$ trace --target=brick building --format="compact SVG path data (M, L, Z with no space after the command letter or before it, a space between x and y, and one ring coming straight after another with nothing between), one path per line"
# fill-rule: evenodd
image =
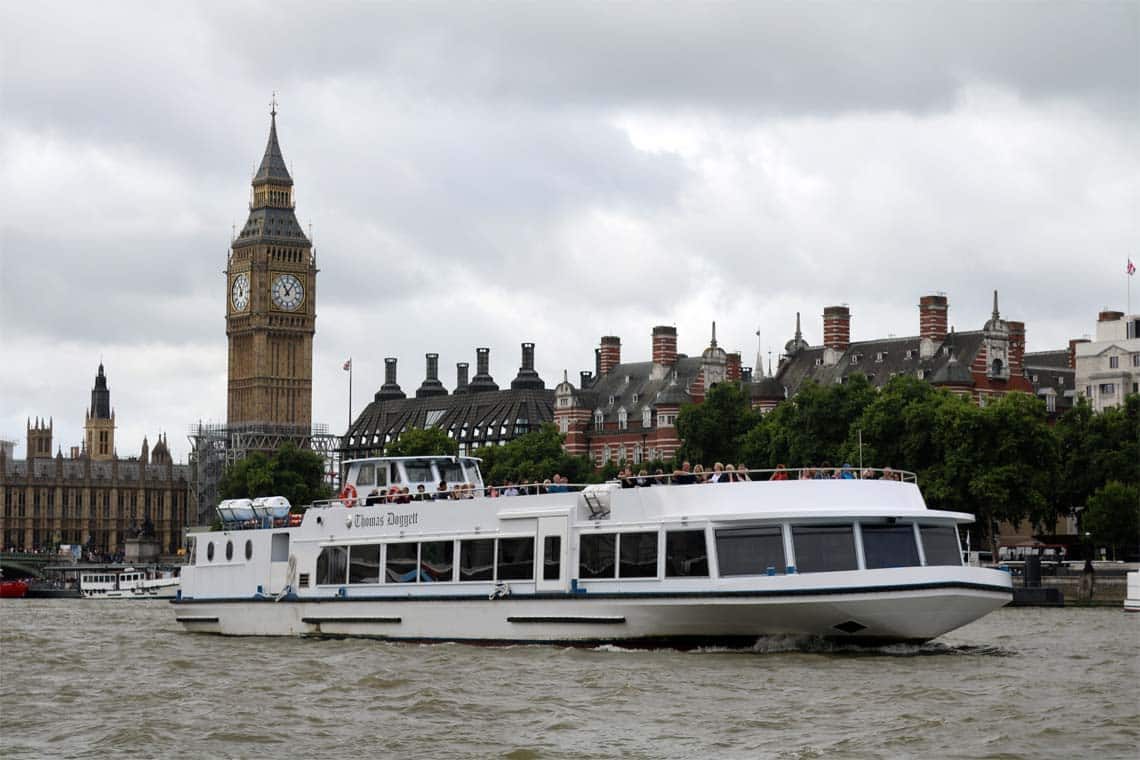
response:
M752 389L754 407L770 408L780 399L794 395L804 382L840 383L854 373L862 373L876 386L884 385L895 376L909 374L984 405L989 399L1014 391L1039 395L1047 400L1053 396L1054 411L1066 402L1065 391L1073 387L1072 369L1061 364L1062 351L1025 355L1026 328L1024 322L1007 320L1000 316L997 290L994 294L992 315L979 330L956 331L948 327L949 302L945 294L927 295L919 299L918 335L855 341L850 340L851 310L846 306L827 306L823 312L823 345L811 347L803 337L798 313L795 336L787 342L774 379L755 379L766 387Z
M165 553L174 554L181 545L183 529L188 523L189 479L188 466L173 463L164 435L160 435L152 450L145 436L138 457L119 458L114 442L115 419L104 369L100 363L86 417L83 445L71 447L66 458L60 445L53 456L53 420L28 420L26 433L27 455L24 460L16 459L8 447L0 447L0 538L4 549L43 550L61 543L78 544L103 555L121 553L125 539L147 525Z
M566 376L554 391L554 419L564 436L567 453L587 456L599 467L608 462L626 462L634 464L673 457L680 444L675 427L677 415L683 404L703 402L706 389L719 382L740 382L744 377L740 354L727 352L717 344L714 322L710 342L698 358L678 353L676 327L654 326L651 337L651 357L650 361L622 362L620 337L604 336L595 352L595 371L580 373L580 384L576 388Z

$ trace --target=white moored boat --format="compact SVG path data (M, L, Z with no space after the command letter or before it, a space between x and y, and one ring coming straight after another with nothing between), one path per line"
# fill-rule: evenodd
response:
M347 635L425 641L673 644L750 642L763 635L791 634L873 642L929 640L984 616L1012 600L1012 583L1008 572L963 565L957 526L974 521L971 515L927 509L912 475L874 480L767 480L768 474L753 473L754 481L623 488L618 484L555 487L553 492L503 496L484 488L475 458L423 457L348 461L344 500L311 506L296 527L263 509L243 521L226 520L221 531L197 534L175 607L176 618L187 630L235 635ZM441 480L468 498L431 500ZM405 486L412 495L385 497Z
M83 571L80 575L79 589L83 598L92 599L142 599L175 598L181 580L171 570L162 571L124 567L106 567Z

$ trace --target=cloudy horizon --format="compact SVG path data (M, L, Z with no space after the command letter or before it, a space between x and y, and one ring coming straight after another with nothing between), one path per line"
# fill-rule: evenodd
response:
M271 94L277 92L280 145L294 178L298 220L312 230L318 261L313 420L340 434L347 423L347 357L354 361L354 412L359 412L382 382L384 356L399 357L399 384L411 396L423 378L425 352L439 352L441 380L453 388L455 362L474 362L475 346L491 347L492 375L505 388L518 371L520 342L536 343L536 366L548 387L591 367L601 335L619 335L625 360L648 360L653 325L677 325L681 352L700 353L715 319L719 344L753 364L757 352L777 356L801 311L807 340L819 344L824 305L850 304L853 340L917 334L919 296L943 291L957 330L980 329L999 290L1002 316L1027 323L1027 351L1055 349L1093 331L1100 308L1126 308L1125 259L1140 262L1140 5L1135 3L610 5L197 3L5 4L0 14L0 357L0 437L23 443L25 419L54 417L56 445L78 445L97 364L104 362L117 415L119 455L137 455L143 437L167 432L176 461L186 460L188 427L200 421L224 422L226 406L225 267L232 226L246 221L250 180L266 144Z

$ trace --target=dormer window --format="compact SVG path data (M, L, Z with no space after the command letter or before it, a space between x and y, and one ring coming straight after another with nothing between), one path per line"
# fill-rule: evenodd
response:
M631 403L633 404L637 404L639 399L639 395L638 393L634 393L632 394Z
M850 358L850 364L854 365L858 363L860 358L860 354L852 354Z
M628 427L628 415L627 410L622 406L618 411L618 430L626 430Z
M915 353L913 349L907 349L905 355L906 360L910 360L914 358L914 353Z
M926 375L926 371L923 369L919 369L916 374L917 374L918 379L922 380L925 379Z
M648 407L644 407L642 415L642 425L645 429L651 427L652 423L652 410Z
M882 363L884 359L884 352L878 352L876 353L875 362L878 363Z
M603 430L604 422L604 413L601 409L597 409L594 414L594 423L596 432L600 432Z
M823 362L822 358L816 358L815 361L815 366L818 366L816 367L822 366Z
M608 398L608 404L609 406L613 406L615 402L615 397L611 394Z

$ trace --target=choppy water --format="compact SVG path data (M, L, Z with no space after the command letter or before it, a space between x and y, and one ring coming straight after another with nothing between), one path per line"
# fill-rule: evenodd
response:
M1137 758L1140 730L1140 617L1114 609L1006 609L924 646L852 649L787 639L759 641L753 651L628 651L616 648L574 649L539 646L484 648L454 644L412 645L360 640L233 639L180 632L167 602L94 602L79 600L1 600L0 605L0 755L7 758L70 757L502 757L513 758L582 757L802 758L835 757L1007 758Z

